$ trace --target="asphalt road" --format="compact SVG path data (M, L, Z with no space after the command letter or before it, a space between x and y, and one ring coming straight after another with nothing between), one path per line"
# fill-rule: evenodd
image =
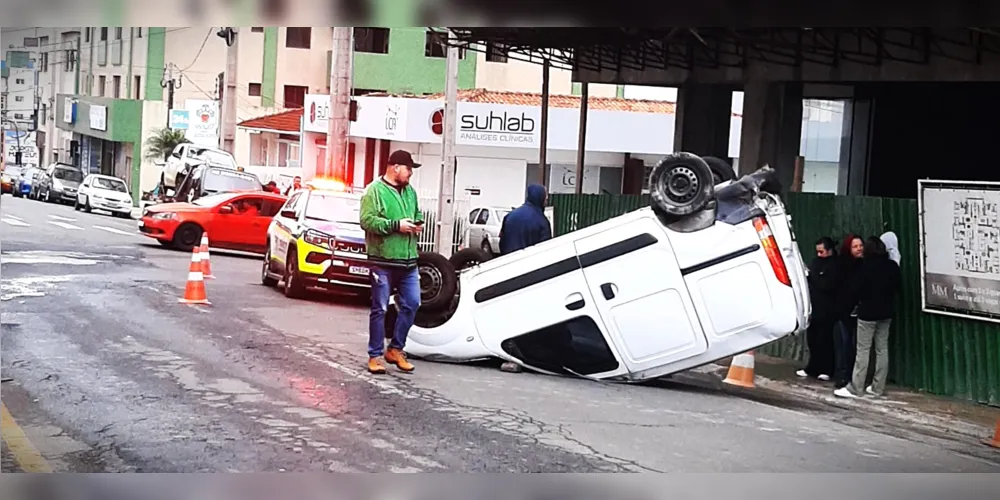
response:
M259 284L259 258L212 251L212 267L217 279L207 282L209 307L179 305L191 256L166 249L138 234L134 222L6 196L0 202L2 374L15 380L2 384L3 403L39 455L56 471L228 472L233 471L559 472L642 471L732 472L739 471L889 472L1000 471L996 462L958 452L931 438L855 422L792 402L761 401L717 389L697 375L646 385L619 385L525 373L503 373L494 366L448 365L417 361L417 372L375 377L364 371L367 310L356 297L325 295L297 302ZM9 445L3 450L5 471L10 469Z

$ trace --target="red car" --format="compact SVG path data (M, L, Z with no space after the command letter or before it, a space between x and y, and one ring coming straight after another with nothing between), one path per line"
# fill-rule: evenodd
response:
M156 240L165 246L189 251L200 243L202 233L207 231L211 247L259 253L263 254L266 246L267 232L270 222L287 200L284 196L259 191L238 193L222 193L202 197L191 203L169 203L153 205L146 209L138 223L140 232Z

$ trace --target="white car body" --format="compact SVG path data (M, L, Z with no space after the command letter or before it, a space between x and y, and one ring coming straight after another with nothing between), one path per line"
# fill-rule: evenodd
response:
M679 232L664 225L651 208L638 210L463 270L459 275L459 294L453 315L437 327L412 327L405 350L413 356L433 360L459 362L495 357L546 373L576 374L589 378L634 381L646 380L701 366L760 346L806 329L812 314L805 271L784 206L775 195L762 195L754 201L758 216L734 225L718 221L702 230ZM551 352L602 353L605 359L574 370L572 360L560 367L546 366L528 351L547 348L537 340L554 347ZM765 249L769 244L778 247L788 278L784 284ZM532 336L539 336L528 350L521 346ZM754 226L765 219L768 226Z
M178 180L189 172L191 167L201 163L206 162L211 165L234 169L238 168L237 163L232 155L224 150L185 143L177 146L168 158L163 170L162 180L165 187L171 189L177 189L179 185Z
M503 218L512 211L513 207L478 207L470 211L468 221L465 238L466 247L475 248L480 248L493 254L499 254L499 236Z
M96 174L91 174L85 177L78 190L76 202L78 206L109 211L119 216L131 216L133 201L126 184L123 180L111 176ZM113 189L112 186L120 186L124 191Z

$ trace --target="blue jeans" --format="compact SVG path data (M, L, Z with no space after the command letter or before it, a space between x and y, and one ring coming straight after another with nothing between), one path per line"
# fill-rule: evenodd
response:
M417 267L411 269L371 267L370 277L371 285L371 301L368 354L371 358L383 356L386 336L385 318L391 294L394 289L398 292L398 315L389 347L402 350L405 346L407 335L413 324L416 312L420 305L420 281Z

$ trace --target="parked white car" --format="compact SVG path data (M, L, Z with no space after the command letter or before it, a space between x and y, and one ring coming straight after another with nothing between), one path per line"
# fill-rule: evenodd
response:
M448 307L437 311L420 309L405 350L416 358L456 362L496 357L540 372L636 382L672 374L741 353L808 328L811 310L804 263L796 245L790 218L771 184L773 171L768 168L734 182L727 180L715 187L710 167L697 156L677 152L659 163L651 173L652 207L638 210L459 271L457 291Z
M85 177L78 190L74 206L76 210L84 209L87 213L95 209L108 211L118 217L130 218L133 206L133 201L127 185L123 180L111 176L96 174L90 174Z
M499 255L499 236L503 218L512 211L513 207L497 207L478 207L470 211L465 238L465 246L469 248L479 248L493 255Z
M161 175L161 183L163 187L176 190L183 180L193 167L202 164L233 169L238 169L237 162L231 154L221 149L205 147L187 143L176 146L168 158Z

